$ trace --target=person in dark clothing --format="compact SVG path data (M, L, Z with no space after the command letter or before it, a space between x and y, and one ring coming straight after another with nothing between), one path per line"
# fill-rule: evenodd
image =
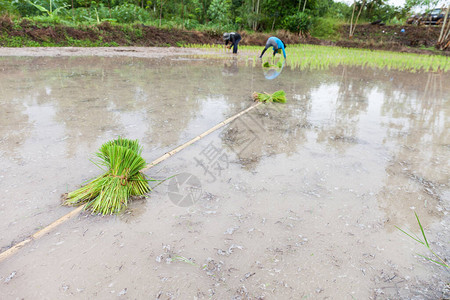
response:
M276 37L270 37L267 41L265 47L260 56L261 59L267 49L271 47L273 47L273 56L280 50L282 50L285 60L286 58L286 54L285 50L286 46L283 41Z
M227 47L228 43L232 43L231 44L229 48L233 48L233 53L236 54L237 54L238 48L238 44L241 39L241 35L238 33L233 32L229 33L224 33L223 36L223 38Z

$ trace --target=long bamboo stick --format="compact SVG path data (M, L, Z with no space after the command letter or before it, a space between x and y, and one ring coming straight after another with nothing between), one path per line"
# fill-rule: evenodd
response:
M18 251L26 245L31 242L43 236L51 231L58 226L69 220L83 210L86 204L85 204L78 207L60 218L32 235L24 240L16 244L10 248L1 253L0 254L0 262ZM259 102L255 104L225 120L187 142L168 152L162 156L152 162L140 171L144 172L163 161L189 146L195 142L201 139L220 128L233 121L237 118L253 109L261 104L263 102Z
M159 158L149 164L143 169L142 168L141 172L144 172L168 158L189 146L195 142L203 138L209 134L213 132L227 124L228 124L233 121L237 118L251 110L256 107L260 105L262 102L258 102L237 114L219 123L213 127L201 134L182 145L181 145L174 149L168 152Z
M18 243L12 247L1 253L0 254L0 261L15 253L26 245L32 241L41 237L55 228L61 224L72 218L72 217L76 215L83 209L85 205L83 205L78 207L49 225L38 231L32 235L21 242Z

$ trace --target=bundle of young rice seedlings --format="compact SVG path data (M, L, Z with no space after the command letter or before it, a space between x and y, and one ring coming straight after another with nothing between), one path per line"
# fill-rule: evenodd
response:
M276 67L281 68L283 67L283 63L280 61L279 61L275 64L271 64L267 61L263 63L262 66L262 67L267 68Z
M64 203L66 205L80 205L86 203L86 209L90 210L94 213L99 213L104 215L118 213L127 207L129 197L133 195L142 195L150 191L149 181L154 181L153 179L149 179L139 171L146 167L146 162L141 156L142 149L137 140L133 140L123 139L119 137L118 139L104 143L96 154L99 161L94 163L101 168L106 168L104 173L76 191L69 193Z
M252 97L254 101L265 102L269 102L286 103L286 96L284 90L280 90L273 93L274 94L264 93L260 93L254 92L252 95Z

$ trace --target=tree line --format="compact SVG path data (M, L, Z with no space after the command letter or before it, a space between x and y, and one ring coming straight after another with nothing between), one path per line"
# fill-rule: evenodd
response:
M402 23L412 7L422 5L426 2L431 7L437 4L437 0L408 0L404 7L396 7L388 4L386 0L367 0L356 1L350 5L330 0L186 0L0 0L0 13L21 17L48 19L58 22L91 23L107 21L121 23L133 23L138 22L155 26L178 27L189 29L215 28L221 30L238 30L271 31L283 29L298 33L308 33L312 27L325 31L336 23L341 22L350 23L356 12L360 12L360 20L371 21L381 20L386 23Z

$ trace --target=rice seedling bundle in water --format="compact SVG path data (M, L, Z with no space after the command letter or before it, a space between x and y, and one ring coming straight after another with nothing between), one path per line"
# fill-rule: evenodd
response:
M275 67L280 68L284 67L283 66L283 63L280 61L279 61L275 64L271 64L267 61L263 63L262 66L262 67L267 68Z
M127 207L129 197L134 195L138 196L146 193L151 190L149 184L152 179L147 179L146 175L140 172L146 165L146 161L141 157L142 149L137 140L133 140L123 139L119 137L118 139L104 143L96 154L99 162L93 162L101 168L106 169L104 173L79 189L68 194L64 204L67 205L80 205L86 203L86 209L90 210L94 213L99 213L104 215L118 213Z
M254 92L252 96L254 100L254 101L265 102L269 102L286 103L286 96L284 90L279 90L272 94L264 93L260 93Z

